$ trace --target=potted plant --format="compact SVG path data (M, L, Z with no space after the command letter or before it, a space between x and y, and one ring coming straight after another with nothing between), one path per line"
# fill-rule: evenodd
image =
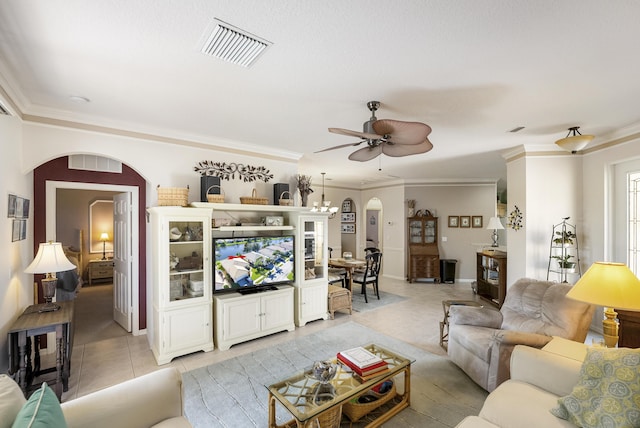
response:
M564 270L571 271L575 269L576 264L577 263L573 261L569 261L570 258L573 258L573 256L569 254L565 254L567 255L557 256L551 256L554 258L558 260L558 264L560 268Z
M572 246L574 243L574 239L576 238L576 234L571 231L567 230L561 231L556 231L554 236L557 236L553 240L553 244L560 246Z

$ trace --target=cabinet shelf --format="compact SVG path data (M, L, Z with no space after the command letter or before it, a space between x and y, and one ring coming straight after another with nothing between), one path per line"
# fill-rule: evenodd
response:
M507 254L499 253L488 254L483 252L477 252L477 274L476 278L477 286L477 294L484 299L490 302L496 306L501 307L504 301L506 294Z
M213 231L219 231L224 232L231 231L229 232L244 231L281 231L294 230L294 227L290 225L280 226L270 226L257 225L253 226L221 226L217 228L213 228Z

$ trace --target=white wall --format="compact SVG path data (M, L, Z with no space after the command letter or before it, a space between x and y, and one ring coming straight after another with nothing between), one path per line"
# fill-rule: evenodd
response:
M8 366L7 335L10 326L21 313L24 308L33 303L34 296L33 291L32 275L25 274L24 269L32 261L33 251L33 183L32 174L23 174L20 169L21 157L20 143L22 139L20 121L14 117L0 115L0 145L2 152L0 159L0 168L2 175L0 182L0 216L3 224L0 228L0 245L2 257L0 264L0 372L5 373ZM12 242L12 219L7 218L8 198L9 193L31 200L29 219L27 223L27 240Z
M525 218L523 222L523 229L519 230L515 230L505 224L508 250L507 257L507 288L518 279L527 276L527 243L526 239L527 219ZM526 196L526 172L527 164L523 155L507 162L507 208L506 212L507 216L511 213L518 207L523 213L527 213Z

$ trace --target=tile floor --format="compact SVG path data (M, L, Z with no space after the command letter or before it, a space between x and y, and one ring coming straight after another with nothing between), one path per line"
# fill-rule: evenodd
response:
M338 311L334 320L321 320L312 322L291 332L284 332L236 345L226 351L214 350L207 353L200 352L177 358L167 365L158 367L148 345L146 335L134 337L118 327L109 319L109 315L97 316L100 310L91 307L98 301L87 297L91 290L82 289L76 301L76 338L82 338L74 343L72 358L72 368L68 391L63 393L62 400L67 401L106 387L150 372L169 365L174 366L184 372L287 341L295 337L305 335L349 321L357 322L382 333L399 339L432 353L446 356L446 351L439 346L439 323L443 317L442 300L453 299L476 300L469 282L450 284L436 284L429 282L408 283L402 280L383 278L380 285L382 290L409 297L404 301L384 306L376 310L349 315Z

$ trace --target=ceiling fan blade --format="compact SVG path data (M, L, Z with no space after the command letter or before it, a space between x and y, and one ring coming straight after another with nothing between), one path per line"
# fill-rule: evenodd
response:
M373 147L368 146L355 151L348 157L350 160L363 162L371 160L378 156L382 153L382 149L380 145Z
M314 152L315 153L319 153L332 150L353 146L357 146L361 144L367 140L361 140L361 141L354 143L350 143L336 146L328 148Z
M369 133L355 131L339 128L328 128L329 132L335 133L343 135L352 136L358 137L364 139L371 139L376 140L382 138L382 135L380 135Z
M391 144L382 144L382 152L388 156L393 157L400 157L419 154L428 152L433 148L433 144L427 139L418 144L407 145Z
M385 119L375 121L372 126L376 133L386 136L386 140L398 145L418 145L425 141L431 132L431 127L423 123L415 122L409 122Z

